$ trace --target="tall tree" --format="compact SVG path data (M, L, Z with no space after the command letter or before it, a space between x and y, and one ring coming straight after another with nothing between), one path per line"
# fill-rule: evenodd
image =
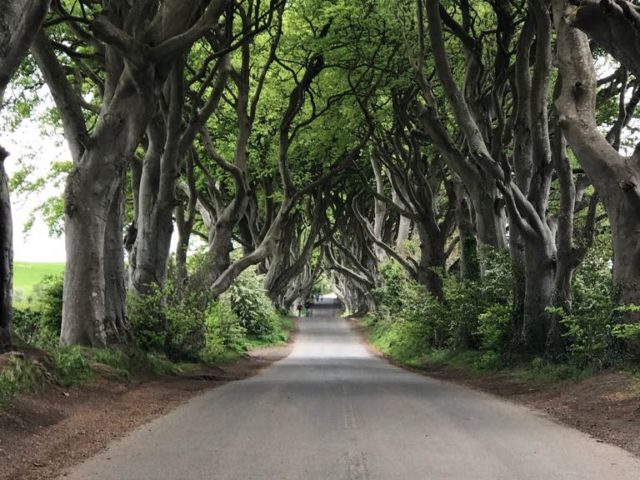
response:
M640 252L636 235L640 227L640 151L638 147L629 157L619 153L599 130L596 119L597 79L588 36L570 23L576 7L563 0L553 0L553 13L557 36L557 54L560 73L562 77L562 89L556 102L560 125L570 147L593 182L606 209L611 227L613 247L613 277L618 296L618 302L623 305L640 304ZM630 313L624 317L630 322L638 322L638 315ZM640 345L635 345L636 352L640 352ZM625 49L621 44L617 48Z
M109 227L119 223L109 221L110 215L120 215L120 210L113 207L121 190L126 166L132 157L154 112L154 93L162 88L174 65L200 37L218 26L229 3L225 0L172 0L167 2L141 1L131 5L127 2L96 2L90 5L98 11L91 20L85 4L73 6L78 11L66 12L61 3L56 4L59 22L68 22L71 34L89 41L100 60L101 72L91 72L90 76L98 81L101 96L95 123L90 130L83 112L86 103L72 86L49 38L43 33L34 44L33 53L58 106L74 165L68 180L65 195L65 234L67 255L61 340L63 344L105 345L110 338L122 337L123 318L108 319L106 295L114 290L107 288L107 280L113 273L105 270L106 241L111 238L121 242L121 233L109 235ZM119 255L116 268L123 272L123 255ZM124 312L123 304L111 311Z
M2 109L5 91L11 79L28 52L29 47L34 37L40 29L49 7L49 0L0 0L0 110ZM0 353L12 347L12 340L11 333L12 317L13 234L10 195L4 163L9 154L0 144Z

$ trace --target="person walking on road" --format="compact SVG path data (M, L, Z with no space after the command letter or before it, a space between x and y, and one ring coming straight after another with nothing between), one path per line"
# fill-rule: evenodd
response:
M306 317L311 317L311 303L310 299L307 299L304 306L305 308Z
M298 316L299 317L301 317L302 309L303 308L302 304L299 303L296 308L297 308Z

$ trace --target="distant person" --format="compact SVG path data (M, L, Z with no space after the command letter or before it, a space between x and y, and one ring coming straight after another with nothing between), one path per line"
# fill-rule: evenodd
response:
M299 303L296 308L297 308L298 316L299 317L301 317L302 310L303 308L302 304Z
M307 299L304 306L305 308L306 317L311 317L311 303L310 299Z

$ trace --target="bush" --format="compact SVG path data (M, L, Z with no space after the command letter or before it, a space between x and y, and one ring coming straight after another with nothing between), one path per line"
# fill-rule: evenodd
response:
M568 314L560 309L549 309L553 313L558 314L564 330L563 334L567 345L568 361L580 368L594 367L601 368L615 364L620 359L619 343L612 330L616 320L614 314L615 306L610 261L606 250L593 249L585 259L575 273L572 286L572 295L573 299L571 312Z
M127 310L129 321L129 326L131 335L134 345L145 351L162 351L165 345L167 320L165 314L164 295L158 286L154 286L152 290L149 294L143 296L130 293L127 298Z
M367 320L368 326L372 329L374 342L383 352L405 362L414 363L436 349L478 349L485 353L476 357L485 365L493 367L499 364L507 342L511 321L512 275L508 255L485 252L485 276L479 281L463 281L453 276L444 277L445 302L440 302L430 295L426 288L416 283L397 262L391 261L383 263L380 268L382 286L373 292L377 307Z
M56 376L58 381L64 386L67 386L80 383L84 383L92 377L93 373L90 363L82 347L75 346L71 347L64 347L57 349L53 352Z
M265 339L270 337L276 332L278 325L278 319L270 300L264 290L262 276L258 276L254 269L249 269L241 274L226 293L224 297L228 298L230 308L237 317L244 328L248 337L259 339Z
M145 351L150 352L165 352L171 359L192 360L197 360L198 352L204 344L204 321L202 311L202 306L206 301L201 294L182 290L177 288L174 282L169 281L163 293L158 286L154 286L150 294L144 296L128 295L128 313L131 333L135 345Z
M205 362L213 362L221 360L245 351L246 347L245 339L246 331L239 319L228 305L223 301L213 302L209 308L205 316L205 320L204 347L201 349L200 356Z
M16 357L11 359L9 364L0 370L0 409L5 407L17 393L25 391L33 392L43 388L47 377L46 372L42 365L30 362L20 358Z
M42 313L31 308L19 309L13 308L13 332L16 342L34 345L38 342L41 333Z
M32 306L27 308L13 308L13 331L18 341L43 348L52 348L57 345L60 335L62 316L63 292L63 275L46 276L35 288L36 300Z
M482 350L496 354L501 354L505 349L508 339L509 333L509 329L511 322L512 308L507 305L493 304L485 312L478 315L478 323L477 332L480 337L480 341Z
M35 288L38 293L36 302L37 307L42 313L40 341L56 341L60 336L62 319L63 305L63 293L64 279L63 275L54 275L45 277L41 283Z

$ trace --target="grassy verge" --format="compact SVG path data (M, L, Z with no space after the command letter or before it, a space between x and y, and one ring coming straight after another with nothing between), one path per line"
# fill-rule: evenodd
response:
M196 364L171 362L165 355L146 352L132 348L93 349L80 347L59 347L46 352L30 350L28 354L21 356L17 355L0 357L0 411L6 407L17 394L24 393L37 393L50 384L67 387L86 383L100 375L119 379L126 382L144 376L177 375L197 368Z
M426 342L415 336L410 327L405 330L397 325L391 327L385 323L377 323L365 318L359 323L369 342L387 358L400 365L427 372L448 371L459 376L480 378L495 375L499 375L515 381L538 386L557 384L565 382L571 383L580 381L599 373L598 369L580 367L564 363L551 363L539 357L510 364L503 364L494 353L471 350L432 349L425 346ZM629 368L622 368L640 379L640 371Z
M6 408L14 397L21 393L37 393L50 384L66 387L87 383L99 376L111 377L126 382L149 376L175 376L188 373L211 365L211 363L176 362L171 360L164 354L144 351L133 347L101 349L93 349L81 347L57 347L46 350L38 350L22 356L0 356L0 411ZM255 339L247 338L242 351L226 350L215 361L216 365L235 361L245 356L248 350L281 345L288 342L295 329L295 319L281 316L276 323L276 327L271 335L265 338Z
M278 315L275 324L275 330L269 335L262 338L248 338L246 341L246 348L249 350L281 345L287 343L290 339L295 329L295 320L293 317Z

